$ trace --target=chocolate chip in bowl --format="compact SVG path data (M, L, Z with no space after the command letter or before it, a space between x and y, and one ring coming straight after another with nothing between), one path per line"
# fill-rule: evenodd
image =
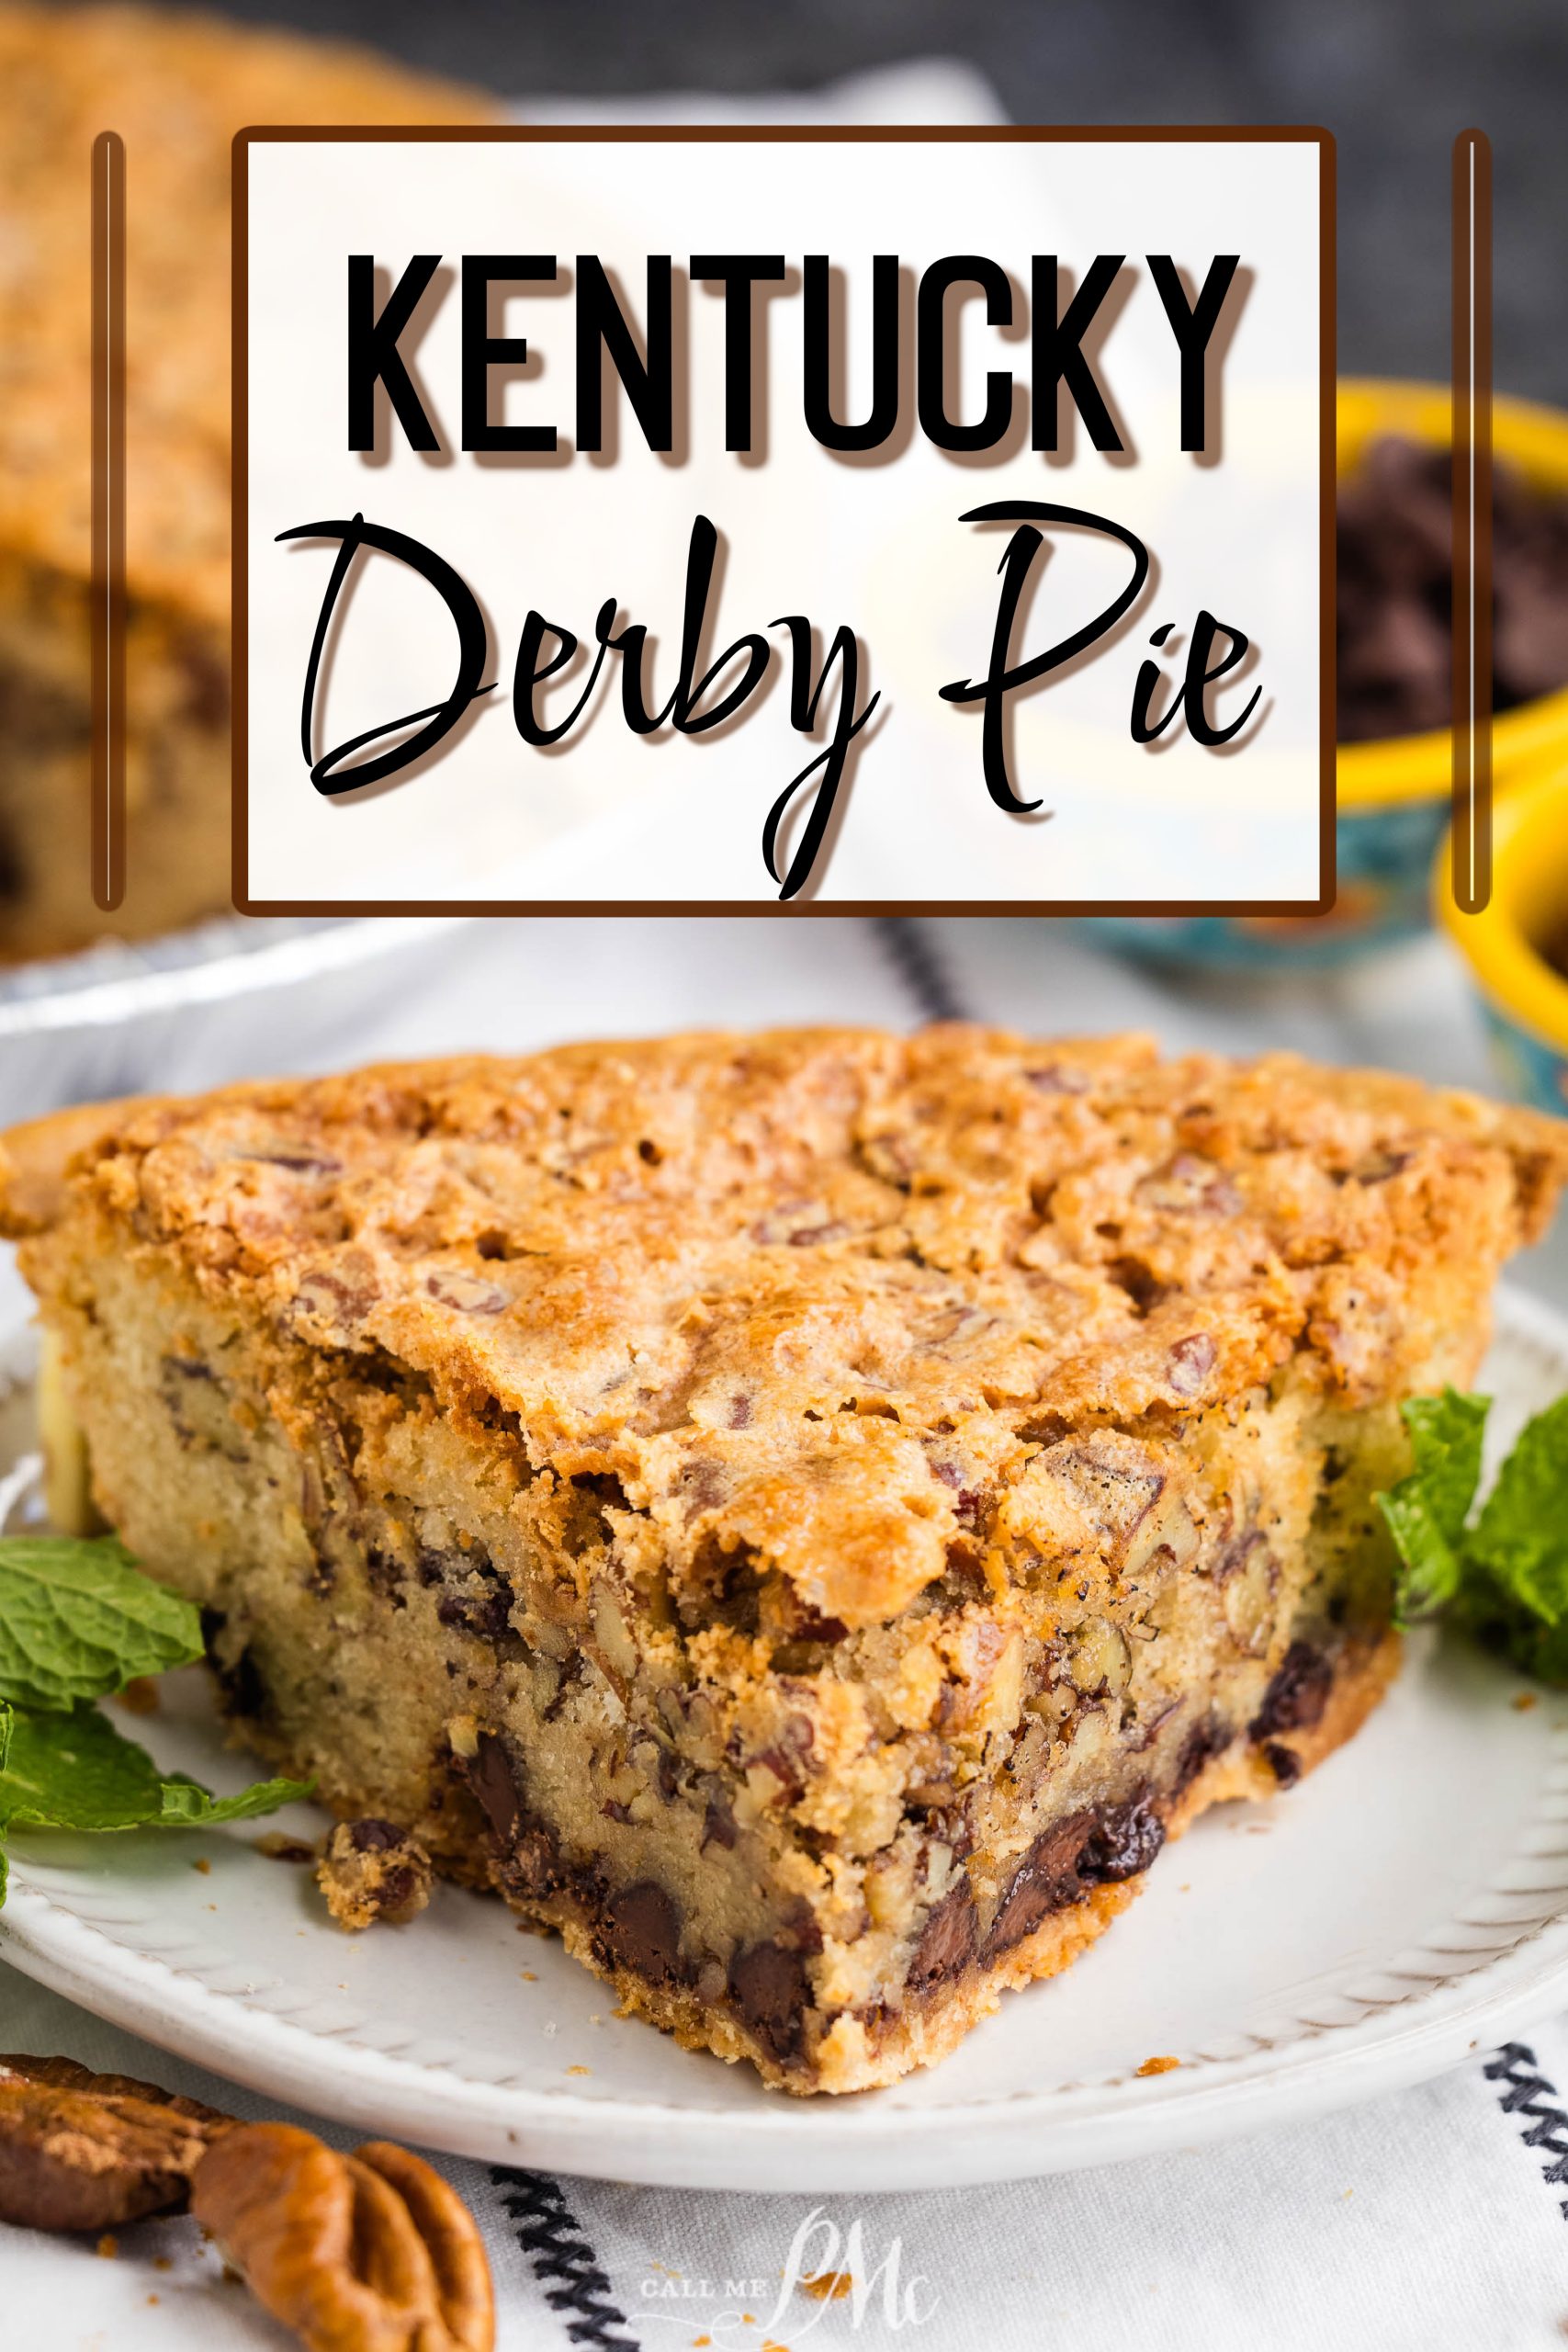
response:
M1341 743L1373 741L1432 731L1449 724L1451 691L1451 459L1449 450L1397 434L1375 438L1340 491L1337 512L1337 732ZM1568 683L1568 495L1538 488L1505 460L1495 468L1493 534L1494 615L1494 710L1505 713Z

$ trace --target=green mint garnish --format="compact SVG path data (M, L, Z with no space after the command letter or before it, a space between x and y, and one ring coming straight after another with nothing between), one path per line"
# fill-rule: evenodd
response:
M1479 1513L1472 1516L1480 1476L1482 1439L1490 1400L1450 1390L1438 1396L1412 1399L1402 1408L1415 1458L1416 1469L1389 1492L1376 1497L1401 1557L1395 1597L1396 1620L1404 1624L1440 1613L1522 1670L1548 1682L1568 1683L1568 1397L1560 1399L1526 1424Z
M277 1779L262 1781L232 1797L218 1799L186 1774L164 1775L143 1748L123 1736L90 1702L122 1689L131 1679L188 1663L203 1654L198 1613L191 1604L142 1575L116 1538L0 1537L0 1904L6 1892L6 1835L12 1827L111 1831L147 1826L188 1827L253 1817L311 1793L313 1783Z
M118 1690L132 1679L187 1663L203 1653L198 1615L193 1605L139 1573L124 1547L113 1537L89 1538L0 1536L0 1697L20 1707L56 1710Z
M252 1817L309 1793L310 1785L279 1779L260 1782L235 1797L218 1800L186 1775L164 1775L142 1748L123 1736L96 1708L86 1704L68 1714L19 1713L16 1716L4 1771L0 1773L0 1819L7 1826L108 1831L144 1826L191 1826Z
M1401 1408L1416 1467L1388 1493L1376 1496L1393 1534L1404 1566L1396 1586L1396 1618L1402 1623L1417 1622L1452 1604L1462 1586L1465 1524L1480 1478L1483 1438L1491 1399L1460 1394L1450 1387L1440 1396L1410 1399Z

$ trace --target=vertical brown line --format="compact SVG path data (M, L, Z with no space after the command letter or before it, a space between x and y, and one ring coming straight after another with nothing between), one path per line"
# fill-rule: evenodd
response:
M1451 881L1454 901L1461 912L1480 912L1491 899L1492 874L1492 164L1490 142L1482 131L1466 129L1454 141L1452 166L1452 516L1453 580L1451 626L1452 671Z
M125 890L125 151L120 135L106 130L94 140L91 170L91 456L90 697L91 887L95 904L106 913L119 908Z
M1319 687L1320 797L1318 911L1326 913L1335 906L1337 891L1337 560L1338 453L1336 395L1337 374L1337 144L1326 130L1319 136L1319 627L1320 684Z
M248 740L249 719L248 620L249 460L248 402L249 332L248 300L249 183L248 175L250 130L242 127L232 141L231 188L231 891L232 904L241 914L249 912L248 829Z

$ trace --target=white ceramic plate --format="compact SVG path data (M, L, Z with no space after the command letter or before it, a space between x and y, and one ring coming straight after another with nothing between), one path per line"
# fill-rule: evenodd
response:
M1158 2151L1315 2112L1432 2075L1568 1998L1568 1700L1542 1693L1516 1709L1525 1686L1476 1655L1416 1639L1398 1685L1359 1736L1271 1808L1223 1808L1162 1857L1142 1898L1065 1977L1015 1995L942 2066L880 2093L801 2102L764 2092L749 2070L682 2051L646 2025L615 2017L608 1989L491 1901L445 1887L418 1922L351 1939L327 1922L308 1869L261 1856L254 1840L273 1822L206 1834L17 1838L0 1945L4 1957L104 2017L269 2094L367 2129L477 2156L651 2184L826 2192L949 2185L1027 2176ZM1526 1300L1506 1298L1488 1368L1496 1442L1568 1384L1568 1327ZM233 1787L244 1767L221 1749L203 1682L196 1672L168 1683L164 1712L128 1725L165 1761ZM22 1341L4 1356L16 1383L0 1410L0 1462L29 1443ZM321 1817L301 1807L280 1825L319 1836ZM1177 2069L1140 2078L1150 2056L1176 2056Z

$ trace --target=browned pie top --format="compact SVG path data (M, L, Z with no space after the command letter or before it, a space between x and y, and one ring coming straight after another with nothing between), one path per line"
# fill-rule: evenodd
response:
M112 128L126 141L128 561L132 588L210 621L227 616L230 494L230 141L243 125L474 122L495 118L492 102L350 48L236 28L197 16L122 7L0 5L0 555L21 553L83 580L89 567L89 157L95 134Z
M1353 1404L1400 1392L1451 1332L1469 1344L1502 1256L1539 1230L1568 1168L1568 1126L1399 1078L1317 1069L1293 1058L1161 1060L1140 1037L1045 1043L953 1024L908 1038L869 1031L801 1031L575 1046L525 1059L461 1058L120 1108L78 1159L61 1207L39 1180L39 1131L12 1140L11 1227L54 1221L70 1249L172 1251L213 1298L265 1317L282 1343L391 1360L426 1374L443 1406L505 1409L536 1466L614 1476L683 1551L703 1535L749 1546L821 1614L858 1623L896 1612L935 1575L977 1491L1014 1475L1032 1448L1079 1425L1169 1427L1269 1380L1285 1363ZM80 1147L84 1114L70 1114L62 1144Z

